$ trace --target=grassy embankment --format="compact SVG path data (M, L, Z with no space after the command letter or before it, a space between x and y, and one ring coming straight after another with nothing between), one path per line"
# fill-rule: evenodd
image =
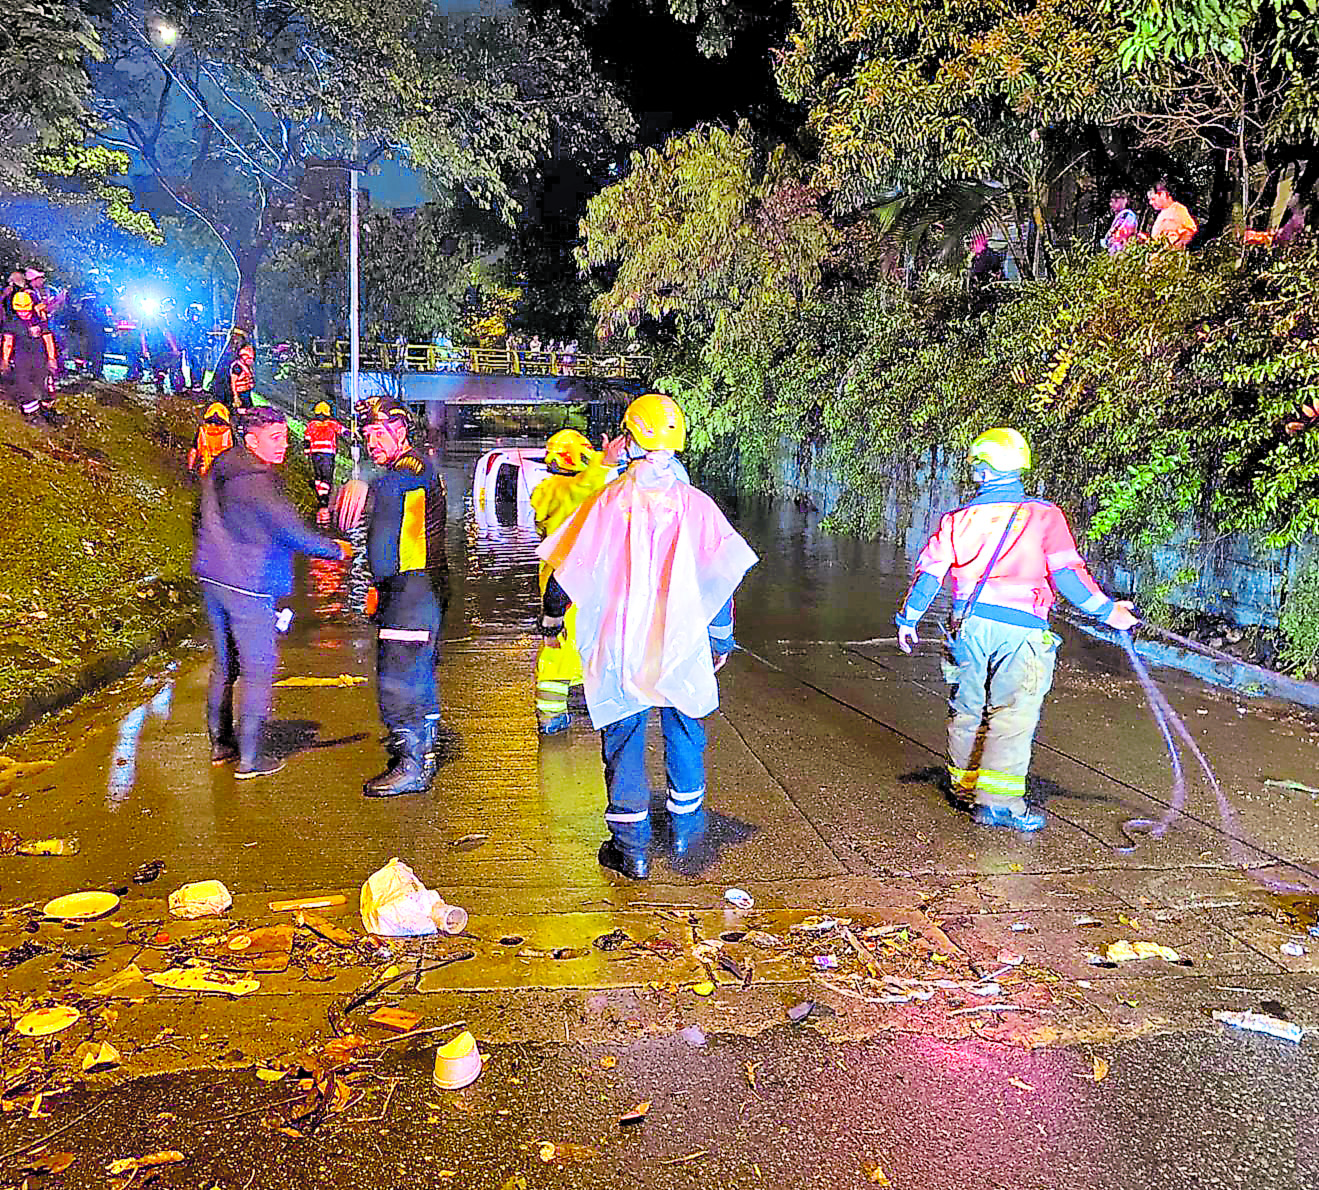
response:
M68 420L58 431L26 424L8 401L0 402L0 675L0 739L39 710L71 699L117 674L126 660L140 657L187 633L198 619L197 591L190 575L196 483L186 472L186 459L202 405L182 398L155 396L128 386L104 384L61 394L60 405ZM312 508L303 459L296 452L290 456L287 490L305 514Z

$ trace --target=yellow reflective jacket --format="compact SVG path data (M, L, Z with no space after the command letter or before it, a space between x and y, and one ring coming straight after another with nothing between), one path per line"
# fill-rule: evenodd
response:
M538 532L543 538L556 531L576 510L584 501L608 484L617 475L616 468L604 465L597 454L593 454L584 470L574 475L550 474L533 489L531 497ZM543 562L540 569L540 584L543 589L552 570Z

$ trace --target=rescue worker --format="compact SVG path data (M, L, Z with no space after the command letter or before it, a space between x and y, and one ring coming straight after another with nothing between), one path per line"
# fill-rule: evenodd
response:
M5 320L0 345L0 373L6 378L16 402L25 419L33 422L39 415L52 425L57 425L61 420L54 407L55 380L59 369L57 346L47 324L39 315L35 295L31 290L23 289L13 293L9 300L13 316Z
M334 481L337 450L339 438L345 434L345 427L334 418L328 403L323 401L315 406L311 417L306 424L304 438L312 469L312 487L317 499L317 521L324 524L329 518L329 504Z
M948 635L945 677L951 684L947 775L953 795L973 801L973 821L1032 833L1045 825L1045 815L1026 806L1025 782L1044 698L1052 684L1059 638L1049 630L1048 615L1058 592L1083 612L1120 631L1137 624L1130 602L1113 602L1090 577L1063 512L1050 502L1026 495L1022 478L1031 465L1031 451L1023 435L1011 428L992 428L974 439L967 457L979 491L965 506L944 515L918 559L916 578L896 619L899 645L907 654L918 641L917 626L947 577L952 579L954 607Z
M181 355L177 342L169 325L169 312L172 308L172 302L166 301L159 312L144 319L141 332L141 352L143 357L149 361L158 395L164 395L167 391L167 382L172 386L177 378L180 386L172 391L181 391L181 379L177 376Z
M385 797L430 790L438 765L436 750L439 710L435 671L440 633L450 590L445 547L446 493L443 479L410 442L410 410L396 398L373 397L357 404L357 417L371 460L385 471L368 485L357 478L341 487L337 501L340 527L349 532L361 520L369 494L372 506L367 529L367 554L374 585L366 609L378 627L377 693L380 716L389 734L389 766L362 786L367 797Z
M287 457L288 433L283 413L269 406L247 410L239 423L243 442L220 454L203 478L193 570L199 580L212 633L215 654L206 707L213 766L237 760L236 779L250 779L277 772L284 764L264 750L264 726L269 713L276 660L276 601L292 592L292 555L301 552L317 558L345 560L353 554L348 542L330 540L308 529L283 492L275 470ZM237 734L233 714L233 689L241 675L243 686Z
M191 473L204 477L217 457L233 445L231 417L228 407L221 402L212 402L205 411L201 424L198 429L195 442L188 455L188 468Z
M543 599L543 633L556 633L571 603L577 607L577 642L582 655L585 694L594 727L601 730L608 803L604 817L609 836L597 852L600 865L636 881L649 876L650 798L645 762L645 734L651 708L659 708L665 748L672 853L684 856L705 832L705 728L701 721L719 705L716 673L734 648L732 595L757 557L709 497L682 479L673 456L685 446L686 422L679 405L666 394L646 393L629 404L623 421L629 465L624 474L589 497L539 548L539 556L553 569Z
M606 441L604 454L594 451L586 437L575 429L563 429L551 436L546 445L546 464L549 475L535 486L530 496L538 531L543 538L556 531L585 499L605 485L616 474L614 453L626 440L620 436L616 444ZM543 641L536 659L536 709L540 734L551 735L567 730L571 722L567 701L571 687L582 684L582 661L576 645L576 608L570 605L565 614L564 623L556 635ZM542 598L551 572L549 566L542 561L539 576Z
M180 343L184 364L186 362L188 386L194 390L200 390L204 387L207 338L207 331L201 320L204 308L198 303L192 303L187 308L180 335Z

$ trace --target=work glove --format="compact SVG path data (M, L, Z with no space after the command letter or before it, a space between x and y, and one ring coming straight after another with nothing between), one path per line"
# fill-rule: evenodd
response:
M341 560L348 561L354 556L355 550L352 544L348 541L341 539L336 539L336 544L340 548L341 554Z
M1105 621L1108 626L1120 631L1128 631L1141 622L1134 611L1134 604L1130 601L1118 601Z
M539 622L539 630L548 647L560 647L560 637L564 627L564 617L554 617L542 615Z
M907 654L912 654L914 644L920 643L916 628L912 626L899 626L897 639L900 649Z

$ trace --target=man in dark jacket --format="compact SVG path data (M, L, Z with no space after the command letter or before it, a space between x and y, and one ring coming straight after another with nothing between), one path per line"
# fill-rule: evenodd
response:
M305 527L281 489L275 470L284 460L289 439L284 415L271 407L247 409L240 425L242 442L218 456L203 480L199 523L193 569L201 583L205 607L212 629L215 657L208 694L208 722L212 764L219 765L238 758L237 779L249 779L282 769L282 762L263 754L262 741L277 660L275 602L292 591L292 557L297 551L325 559L345 560L353 552L347 542L333 541ZM241 673L243 689L237 737L234 731L232 687Z

